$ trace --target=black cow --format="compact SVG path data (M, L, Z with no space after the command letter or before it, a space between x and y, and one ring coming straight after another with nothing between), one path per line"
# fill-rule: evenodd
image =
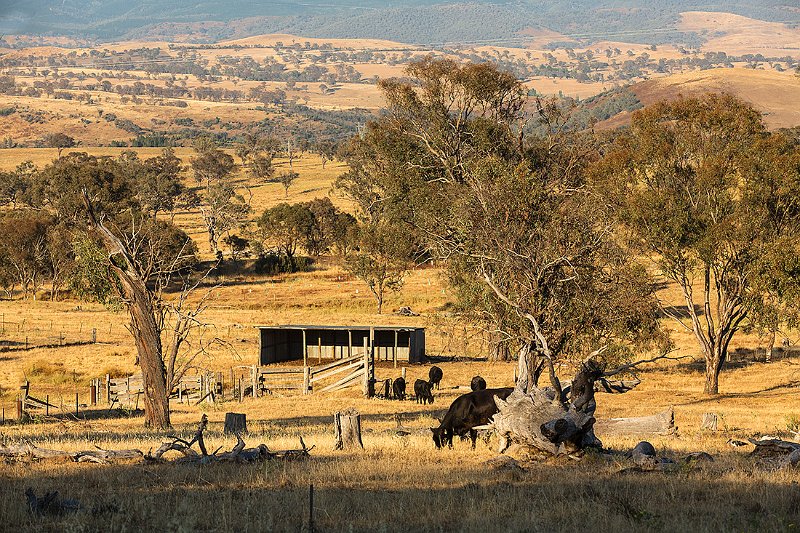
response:
M438 449L444 446L452 447L453 435L464 436L469 434L474 450L478 431L472 428L489 423L490 418L499 411L493 397L505 399L515 390L511 387L495 389L486 389L472 392L460 396L453 402L438 428L430 428L433 434L433 439Z
M471 381L471 385L470 386L472 391L486 390L487 386L485 379L480 376L474 376Z
M414 390L416 398L416 402L424 404L430 403L432 404L434 400L431 390L431 384L428 382L421 379L417 379L414 386Z
M431 388L435 387L438 391L439 387L439 384L443 376L443 372L440 368L436 366L432 366L429 371L429 381Z
M393 395L394 399L399 400L405 400L405 396L406 382L401 376L393 381L392 385Z

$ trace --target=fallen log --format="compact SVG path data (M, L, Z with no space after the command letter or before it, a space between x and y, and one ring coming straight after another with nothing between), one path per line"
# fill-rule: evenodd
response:
M26 456L38 459L68 459L77 462L105 462L113 460L120 460L131 459L143 456L142 452L134 449L126 450L105 450L97 447L93 450L71 452L41 448L26 442L27 443L14 444L7 446L0 446L0 456L15 457L24 457Z
M800 444L775 438L763 438L759 440L747 439L756 447L751 453L751 455L762 456L778 456L789 455L798 450L800 450Z
M152 449L145 455L138 449L108 450L97 447L93 450L73 452L40 448L31 443L27 442L5 446L0 445L0 457L32 457L38 459L67 459L77 462L91 462L104 464L110 461L142 458L147 461L159 461L167 451L179 451L183 456L171 463L206 464L212 462L237 462L242 463L260 461L273 458L294 459L306 458L314 447L308 447L300 437L300 449L272 451L263 443L253 448L246 448L240 433L236 433L237 443L230 451L218 454L219 449L209 455L205 447L203 435L209 421L204 414L194 436L189 442L177 436L168 436L172 440L164 442L153 453ZM198 443L199 453L191 447Z
M647 435L670 435L675 433L677 429L674 423L674 410L671 408L662 412L649 416L622 418L601 419L596 421L594 428L596 433L602 436Z
M308 448L300 437L301 449L284 450L272 452L264 443L252 448L246 448L241 433L236 432L237 443L230 451L218 454L219 449L209 455L205 447L203 435L208 423L205 413L191 442L175 436L168 436L173 440L164 442L155 452L150 452L144 456L145 460L152 461L161 460L163 455L169 451L179 451L183 456L172 462L180 464L208 464L214 462L230 462L245 463L261 461L276 458L294 459L308 457L310 451L313 447ZM200 449L200 453L191 448L196 442Z
M36 496L32 488L28 488L25 492L29 512L33 515L39 517L47 515L50 516L60 516L67 513L76 512L84 508L78 500L60 498L58 491L50 492L45 493L41 498Z

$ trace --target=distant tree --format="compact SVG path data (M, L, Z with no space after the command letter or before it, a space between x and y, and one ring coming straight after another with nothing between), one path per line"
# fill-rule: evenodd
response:
M44 146L57 149L58 158L61 158L62 151L66 148L71 148L77 146L77 144L74 138L63 133L52 133L44 136L42 140Z
M61 290L71 277L75 267L75 256L72 243L74 235L74 231L65 222L53 224L47 232L46 247L46 271L49 275L51 288L50 293L50 301L57 301Z
M686 98L656 104L634 114L630 131L619 138L597 169L615 203L619 218L631 234L631 240L646 257L655 257L660 274L679 288L683 297L680 305L689 318L688 326L665 302L664 311L696 338L706 366L704 393L718 394L719 375L728 356L730 342L747 320L767 317L777 304L798 294L800 255L800 151L796 143L780 135L766 133L760 113L744 102L730 95L711 94L698 98Z
M28 192L31 186L32 179L36 172L36 168L31 161L27 161L17 166L15 170L8 172L0 172L0 206L11 204L12 209L16 209L19 205L25 201Z
M194 173L195 179L199 182L204 182L207 189L211 187L212 182L219 182L231 175L235 168L233 157L216 147L211 139L205 138L200 138L195 142L194 147L196 155L190 161L191 167Z
M259 153L251 158L251 163L249 171L250 175L255 179L259 181L268 181L273 175L275 171L275 167L273 165L272 156L266 153Z
M247 215L250 211L250 205L241 194L237 193L235 188L231 183L222 182L210 186L206 192L200 208L207 231L211 252L215 254L219 252L219 242L223 235L235 228L239 227L246 223Z
M300 175L296 172L290 170L288 171L284 171L278 174L276 181L284 187L285 191L285 198L288 198L288 192L289 188L292 184Z
M138 174L137 185L137 195L144 210L151 213L155 217L161 212L173 212L181 197L187 191L180 178L182 168L180 159L176 156L172 148L165 148L161 155L145 160L142 165L142 171Z
M135 185L126 172L137 167L131 165L133 159L124 156L118 159L101 158L82 153L72 153L58 159L31 177L31 184L26 194L26 203L36 208L46 208L57 214L60 219L81 220L85 210L82 199L83 191L86 190L93 202L109 216L132 209L138 210L139 205L134 192Z
M0 218L0 233L3 237L0 241L0 254L3 264L7 265L21 288L25 299L30 295L36 300L38 290L46 278L48 271L48 235L53 225L53 218L45 212L31 210L13 212Z
M326 163L329 161L333 161L336 156L337 150L337 146L333 142L327 141L322 141L317 143L315 147L316 151L319 155L322 161L322 168L325 169Z
M402 289L405 276L408 270L413 264L410 259L411 251L408 247L408 241L398 234L399 227L387 225L368 225L360 227L358 242L358 249L350 252L346 258L344 266L347 271L365 283L375 298L377 314L382 314L384 300L389 292L398 292Z
M229 248L232 261L238 261L239 257L245 253L249 246L249 241L246 239L234 234L230 234L223 239L223 241Z
M304 245L305 249L312 255L319 255L327 252L332 248L337 248L341 252L348 249L352 239L352 229L356 224L356 219L348 213L344 213L335 207L328 196L306 202L302 205L307 206L313 216L313 226L306 238Z
M295 256L300 246L307 242L313 230L314 224L314 218L312 212L306 205L282 203L264 211L257 221L257 240L262 249L266 246L275 246L279 252L285 255L289 262L291 269L295 269Z

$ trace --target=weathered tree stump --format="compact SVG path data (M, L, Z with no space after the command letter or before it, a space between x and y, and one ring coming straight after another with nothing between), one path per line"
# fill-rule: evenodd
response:
M234 413L230 412L225 414L224 431L225 434L247 433L246 418L246 414Z
M360 414L353 408L340 412L334 414L335 436L336 440L334 450L363 449L363 445L361 435Z
M704 413L702 416L701 425L701 429L704 429L712 431L717 431L718 427L718 415L714 413Z
M594 390L595 381L603 374L592 360L586 360L571 384L567 398L550 363L548 367L552 388L539 388L536 384L537 376L532 369L531 353L520 353L519 375L514 392L505 400L494 397L499 411L487 429L495 429L500 439L500 453L513 443L539 450L548 454L559 455L572 453L588 447L600 447L601 443L593 433L595 407Z

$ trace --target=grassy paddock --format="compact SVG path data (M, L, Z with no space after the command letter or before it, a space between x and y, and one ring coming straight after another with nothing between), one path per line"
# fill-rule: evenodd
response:
M800 472L747 457L745 451L728 448L727 438L786 431L795 401L789 378L794 366L791 359L770 364L752 364L723 374L722 390L737 390L710 401L701 395L701 374L667 366L644 373L641 387L626 395L598 395L599 417L647 414L673 404L679 429L678 436L650 438L660 454L679 460L689 452L704 450L716 456L714 463L679 467L671 473L620 473L626 465L621 456L590 455L579 461L560 459L524 465L525 470L494 468L485 462L495 455L495 443L470 450L467 442L456 442L453 450L436 451L426 430L459 393L454 387L481 373L493 387L511 384L514 364L472 361L440 364L446 377L433 405L362 399L355 388L337 394L302 397L269 397L202 407L174 404L175 433L191 436L202 411L211 418L206 444L209 449L233 447L234 439L221 433L225 411L246 412L249 426L248 444L265 443L273 449L297 447L300 435L313 448L310 459L292 462L274 461L256 465L179 466L133 462L115 465L6 461L0 465L0 511L4 529L105 531L150 528L163 531L300 530L307 526L308 485L315 484L315 521L321 531L499 531L576 530L589 524L602 530L734 531L791 529L797 522ZM86 421L65 420L1 428L6 441L28 440L44 447L72 450L100 447L149 449L157 446L165 435L141 429L141 418L94 418L100 412L88 412ZM32 519L25 510L23 492L29 486L40 493L58 489L63 496L79 499L89 510L61 518ZM332 413L351 405L362 412L364 452L333 452ZM722 415L721 432L713 433L698 430L700 416L709 410ZM606 446L621 452L634 446L636 438L604 439ZM407 437L394 436L395 414L401 414L403 425L418 431ZM426 374L427 365L408 368L409 381ZM378 377L395 375L393 369L379 368Z
M722 373L718 398L702 396L702 365L690 359L663 362L641 372L642 385L625 395L598 395L599 418L649 415L673 406L679 435L651 439L660 453L678 460L693 450L713 453L715 462L665 473L620 474L625 465L620 456L591 455L579 462L566 459L524 465L524 470L494 468L485 462L497 454L480 443L476 451L458 441L454 450L435 451L428 430L472 376L481 374L492 387L512 384L514 363L488 363L482 334L443 312L450 296L436 268L412 270L401 293L389 297L386 308L410 305L420 317L378 316L367 288L325 259L314 272L268 278L240 274L224 279L204 317L233 349L214 350L200 365L224 373L233 365L256 363L257 337L253 325L299 323L425 326L428 354L458 356L459 361L439 364L444 371L443 388L430 406L361 398L357 387L333 394L302 397L269 397L202 407L173 404L175 432L191 436L203 411L209 415L208 449L231 448L235 439L221 435L226 410L248 414L248 445L263 443L274 449L297 447L299 435L314 448L308 461L195 467L151 464L94 465L6 460L0 464L0 531L139 531L299 531L307 526L307 486L315 485L315 520L320 531L545 531L596 528L601 531L630 530L703 531L786 530L798 522L798 472L746 457L746 451L730 449L726 440L770 433L788 435L800 422L795 390L800 380L795 352L768 365L754 360L759 341L754 335L738 335L730 349L747 349ZM48 338L62 334L68 339L97 328L98 344L0 352L0 401L9 415L21 380L30 379L33 395L70 408L76 391L84 402L90 378L136 372L133 341L124 327L128 316L86 302L0 301L0 338L18 346L27 338ZM136 447L145 451L158 446L165 435L142 430L142 418L84 410L85 420L76 421L55 409L55 417L29 424L0 426L0 442L30 441L44 447L69 450ZM331 181L343 168L306 156L294 164L301 176L289 192L290 203L329 194ZM25 511L23 491L28 487L81 500L88 511L61 518L34 519ZM364 452L333 452L332 413L351 406L362 412ZM284 199L280 185L250 183L256 213ZM30 157L42 166L55 155L53 150L5 150L0 169L10 168ZM197 240L204 255L208 253L197 213L181 213L175 220ZM683 330L673 331L678 354L697 358L696 342ZM720 414L720 432L700 432L700 418L706 411ZM415 432L405 439L394 436L395 413ZM602 439L617 452L631 449L636 439ZM408 366L408 382L427 376L428 365ZM400 370L382 362L376 372L378 378L396 377ZM661 292L668 303L682 301L673 286ZM177 154L186 162L191 151L180 149ZM119 151L88 149L97 154Z

